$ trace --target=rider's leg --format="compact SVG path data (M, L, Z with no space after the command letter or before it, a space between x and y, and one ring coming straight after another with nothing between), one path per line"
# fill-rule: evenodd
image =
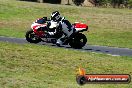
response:
M66 37L63 33L62 37L57 40L56 44L58 45L62 45L63 44Z
M61 23L63 33L64 33L62 37L57 40L57 44L58 44L62 45L66 37L68 37L68 38L73 34L74 30L74 29L70 23L69 21L65 20L65 21Z

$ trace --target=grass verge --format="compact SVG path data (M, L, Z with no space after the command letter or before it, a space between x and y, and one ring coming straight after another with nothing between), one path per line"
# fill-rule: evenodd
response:
M66 49L51 47L40 45L24 44L20 45L18 44L6 43L0 42L0 87L3 88L78 88L80 87L76 82L75 78L76 74L76 69L80 66L86 68L87 73L96 74L123 74L128 74L132 75L132 58L130 57L121 57L119 56L115 57L102 54L99 54L87 52L82 52L74 50L70 50ZM132 83L128 84L88 84L81 87L83 88L131 88L132 84Z
M103 45L108 46L123 47L132 48L132 40L131 42L132 36L132 11L127 9L122 9L104 8L84 7L69 6L61 5L46 4L42 3L28 2L12 0L0 0L0 35L4 36L21 37L25 37L25 32L29 29L31 24L35 19L45 16L49 16L53 11L57 10L71 22L74 23L72 22L78 21L86 23L88 22L90 31L89 33L85 33L88 39L88 43L90 44L97 45Z

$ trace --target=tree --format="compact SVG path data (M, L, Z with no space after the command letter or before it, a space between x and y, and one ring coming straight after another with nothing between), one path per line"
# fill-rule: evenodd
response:
M132 0L128 0L128 7L131 8L132 8Z
M81 5L82 5L82 3L86 0L72 0L74 4L78 6Z
M127 6L128 2L128 0L111 0L111 3L114 8L118 6L118 8L119 8L121 4L125 6Z
M110 4L110 0L94 0L95 4L95 6L106 6L109 2Z
M70 4L69 0L68 0L67 4L70 5Z

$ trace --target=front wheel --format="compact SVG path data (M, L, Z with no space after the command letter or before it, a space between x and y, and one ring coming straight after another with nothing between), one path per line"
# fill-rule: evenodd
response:
M27 31L25 36L27 41L31 43L37 43L41 42L41 39L37 37L37 35L33 32L32 28L31 30Z
M81 49L84 45L85 47L86 42L87 44L87 39L85 35L80 33L78 33L74 35L69 43L69 44L72 48Z

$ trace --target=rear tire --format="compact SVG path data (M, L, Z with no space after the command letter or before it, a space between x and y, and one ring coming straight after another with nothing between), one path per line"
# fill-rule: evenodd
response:
M86 42L87 44L87 39L85 35L80 33L76 34L75 34L71 40L69 44L72 48L79 49L81 49L84 45L85 47Z
M37 37L35 33L34 33L32 29L28 30L30 31L27 31L25 36L27 41L31 43L37 43L41 42L41 39Z

